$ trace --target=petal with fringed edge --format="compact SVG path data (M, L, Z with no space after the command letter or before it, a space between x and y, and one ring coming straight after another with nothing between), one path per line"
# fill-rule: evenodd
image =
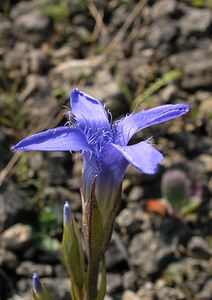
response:
M102 128L110 129L110 124L108 118L107 112L104 106L96 99L81 91L76 88L71 92L70 97L70 101L71 109L76 118L77 122L78 122L80 127L83 129L87 127L91 127L94 130Z
M146 174L154 174L157 172L158 166L161 162L163 158L162 154L152 146L150 142L144 141L134 145L128 146L121 146L113 144L111 145L114 147L124 156L126 160L136 168L142 172Z
M178 104L174 105L170 104L156 107L148 110L144 110L137 113L133 113L125 117L117 123L115 128L117 144L122 146L126 146L131 137L137 132L144 128L160 123L167 121L180 116L188 112L190 107L186 104Z
M59 127L38 133L31 136L27 138L22 140L10 149L14 151L20 150L23 151L37 150L44 151L68 151L91 150L86 137L82 130L80 128L70 127Z

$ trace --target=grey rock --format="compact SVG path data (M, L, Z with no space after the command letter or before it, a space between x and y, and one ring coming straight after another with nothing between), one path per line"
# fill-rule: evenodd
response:
M120 274L110 273L108 273L107 276L107 293L110 294L120 292L122 289L122 279Z
M201 163L202 164L204 169L205 169L206 173L211 173L212 171L212 158L210 154L200 154L202 155L198 156L197 161Z
M18 263L18 262L17 258L15 254L3 248L1 248L0 251L0 267L5 268L5 267L10 269L14 270Z
M128 201L132 201L132 202L136 201L140 201L143 195L144 191L142 187L138 186L134 186L131 190L127 198Z
M160 94L160 98L164 104L168 103L169 102L174 98L174 99L177 98L178 92L178 88L177 86L173 84L170 84L168 85L162 89L161 88Z
M4 37L8 37L12 35L12 26L11 22L7 20L4 20L0 22L0 38Z
M136 280L137 282L137 277L133 271L129 271L125 273L124 272L123 279L123 286L125 290L129 290L128 289L133 291L133 290L135 291L137 287Z
M116 220L117 224L121 227L126 227L126 228L130 227L133 223L134 221L134 217L133 213L130 209L126 208L122 210L116 218Z
M150 283L146 283L143 288L142 286L137 293L138 296L142 298L139 299L146 300L151 300L155 299L162 300L166 299L175 300L186 300L186 298L183 292L175 288L163 286L155 286Z
M202 101L202 102L199 106L199 116L207 120L212 116L212 96L210 96L208 97Z
M0 196L0 232L7 226L11 225L17 218L18 214L25 208L26 204L26 200L23 194L19 191L16 188L12 182L10 182L10 183L0 188L1 195Z
M201 291L199 295L199 299L202 300L208 300L212 298L212 279L208 279L204 285L204 286Z
M178 9L177 2L176 0L161 0L163 1L159 1L155 2L155 3L152 8L152 18L154 19L163 18L167 16L174 16L178 13Z
M17 223L4 231L1 236L1 242L4 247L10 250L12 250L14 251L26 249L31 242L32 240L32 230L30 226L28 225L24 225L20 223Z
M189 241L191 237L191 231L189 227L184 222L179 219L171 218L165 218L167 219L163 219L159 227L159 234L160 240L164 243L168 245L174 245L179 244L186 245Z
M56 204L54 203L57 203L62 208L66 200L67 201L70 203L70 204L73 211L79 211L81 208L81 203L80 194L76 192L74 192L64 187L60 186L55 186L57 187L50 187L46 188L44 193L47 205L51 206Z
M30 261L25 261L21 263L16 270L17 274L26 277L31 277L34 272L38 273L40 277L41 276L51 276L53 272L53 270L52 266L48 265L40 264L36 264Z
M186 278L187 283L186 284L193 293L196 294L204 284L206 281L208 277L211 272L211 265L208 261L196 259L197 258L185 257L187 258L183 258L176 262L171 263L166 269L163 275L166 281L167 279L171 285L180 285L184 283ZM194 284L195 281L195 286Z
M48 178L50 186L51 185L61 185L65 182L69 175L64 166L67 165L68 161L67 155L63 152L53 152L48 154L49 158L48 162L49 164L49 174ZM54 171L57 170L57 172Z
M170 61L173 66L183 70L182 87L186 89L194 89L210 87L211 85L212 72L212 68L211 51L207 50L198 49L193 51L183 52L180 54L171 56Z
M32 296L31 291L28 291L28 292L17 295L19 294L16 294L14 295L10 298L7 300L31 300L32 298Z
M107 270L109 270L109 271L117 269L117 267L124 264L125 263L126 265L126 261L125 257L118 247L117 244L114 239L112 239L106 252L106 262Z
M124 233L122 234L127 233L130 235L132 235L139 231L140 227L140 223L137 219L136 221L133 210L129 209L130 208L126 208L122 210L117 217L116 220L117 223L120 228L120 230Z
M20 43L16 43L15 47L11 50L7 52L6 52L3 63L4 63L4 68L11 70L24 67L27 63L28 56L28 52L27 45L21 42Z
M162 19L155 22L150 26L149 31L147 34L147 39L149 46L154 48L160 46L158 45L167 44L173 42L176 38L178 34L178 28L177 24L166 19Z
M39 49L35 49L31 51L29 56L30 62L30 67L31 71L37 73L42 73L49 69L50 63L49 57L43 50Z
M198 35L198 36L206 33L209 29L212 23L212 18L210 10L206 9L200 9L190 8L185 16L181 19L179 23L180 29L183 35L187 36L194 35Z
M56 276L57 277L62 278L66 278L67 276L67 272L65 267L64 264L56 264L58 265L54 266L54 273Z
M175 254L173 245L169 246L165 244L158 238L157 234L155 234L150 230L146 231L146 232L135 235L132 240L129 247L130 260L131 264L137 268L142 276L149 276L153 279L157 278L160 274L167 266L170 263L175 260Z
M122 300L141 300L141 298L134 292L130 290L125 290L122 296Z
M202 237L194 236L196 237L192 237L188 244L188 253L190 256L202 259L206 259L207 260L211 258L212 256L212 251L205 241Z
M164 287L162 288L157 290L157 296L158 300L170 299L175 300L186 300L186 298L185 294L181 291L177 289L169 287Z
M183 78L182 85L185 88L192 89L200 87L207 87L209 86L211 82L212 70L212 61L211 61L207 59L208 55L206 55L204 59L200 58L200 60L194 60L190 59L184 67L185 75Z
M36 46L40 45L40 43L44 42L48 37L51 31L51 21L49 17L43 13L44 12L38 9L34 9L30 13L21 15L14 19L14 33L17 38L24 41L31 43Z
M175 260L175 251L173 247L164 247L160 249L158 249L155 253L154 258L147 264L146 269L147 274L151 276L153 278L158 277L163 270L167 267L167 265Z
M20 1L11 9L10 14L11 19L15 19L20 16L31 12L32 10L36 8L36 1Z
M212 120L210 119L209 119L206 124L206 131L210 139L212 138Z

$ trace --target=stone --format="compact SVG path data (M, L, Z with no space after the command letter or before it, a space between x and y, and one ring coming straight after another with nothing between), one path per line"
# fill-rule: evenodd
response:
M203 166L203 167L207 173L211 173L212 171L212 158L210 154L202 154L198 156L197 161L199 161Z
M13 19L13 20L22 15L29 13L34 9L36 8L36 1L21 1L19 2L11 9L10 14L11 19Z
M140 221L139 223L137 219L136 221L134 214L132 210L128 208L125 208L120 212L116 218L116 223L119 225L120 229L123 233L123 235L125 230L129 235L132 235L139 231L140 227Z
M136 280L137 282L137 277L134 271L127 271L129 272L125 272L123 276L123 286L125 290L129 290L128 289L132 291L135 291L137 287L137 285Z
M19 68L19 69L23 67L25 63L27 65L28 51L26 44L25 44L21 42L17 42L12 50L9 51L5 53L3 64L4 62L4 68L8 70L13 70Z
M128 197L127 198L128 201L132 201L132 202L136 201L140 201L142 199L144 191L142 187L140 186L134 186L129 193Z
M178 92L178 87L174 84L168 84L167 86L162 89L161 88L160 95L160 99L161 99L163 104L166 104L170 102L174 97L174 100L177 96Z
M66 180L70 175L64 167L66 165L70 162L65 152L53 152L48 154L49 158L48 163L49 174L48 178L50 186L51 185L63 185ZM54 171L57 170L57 172Z
M155 280L168 265L176 259L175 249L177 244L185 244L190 237L190 232L186 226L176 220L170 221L169 219L165 221L165 218L159 228L154 234L151 229L145 231L145 232L136 234L132 239L130 243L129 248L130 263L139 270L140 274L145 277L150 276L152 280Z
M209 29L212 23L212 18L210 10L206 9L202 9L190 8L185 15L181 18L179 23L180 29L183 35L188 36L194 35L201 36L206 33Z
M18 264L18 262L17 258L15 254L3 248L0 248L0 266L1 268L5 268L14 270Z
M202 237L201 237L196 236L192 237L188 244L187 250L188 248L188 253L190 256L198 258L203 259L209 260L212 256L212 251L209 246L208 246L206 242Z
M7 20L2 20L4 21L0 21L0 38L9 37L12 35L12 26L11 22Z
M207 300L211 299L212 293L212 279L208 279L205 283L199 295L199 299L202 300Z
M197 258L186 257L182 257L181 259L177 261L172 263L168 266L164 272L163 277L164 280L169 282L170 286L179 286L183 284L185 284L185 279L186 281L186 286L196 295L206 281L208 277L211 272L211 265L209 261L196 259Z
M125 227L127 228L132 225L134 220L134 216L131 210L127 208L124 209L120 212L116 218L116 220L117 224L121 227Z
M32 239L32 228L28 225L26 225L19 223L16 224L10 227L3 232L1 236L1 242L4 247L10 250L17 251L23 250L31 243Z
M33 49L30 53L29 57L30 61L30 68L32 72L41 74L48 70L49 66L50 66L50 62L49 57L43 50L39 49Z
M162 288L157 290L156 295L157 293L157 299L160 300L168 299L177 300L186 300L186 298L185 294L181 291L175 288L169 287L164 287Z
M211 50L200 49L190 50L192 51L183 52L170 56L170 62L173 67L181 69L183 72L182 83L182 87L186 89L191 90L210 87L211 86L212 70Z
M108 294L112 294L122 291L122 282L121 275L119 274L111 273L107 273L107 292Z
M17 220L18 216L24 209L26 205L26 201L25 196L23 193L16 189L15 185L11 182L0 187L0 233L6 227L7 227Z
M112 236L112 240L110 243L108 248L106 252L106 262L107 270L111 271L115 270L119 267L125 265L126 265L126 258L122 251L119 248L117 244L117 243L113 237Z
M34 9L28 13L17 16L14 21L14 34L17 38L18 39L28 42L36 46L40 45L43 42L47 40L49 35L51 31L51 20L42 10L38 9Z
M165 244L169 245L178 243L179 244L186 245L189 241L191 237L191 231L187 224L182 221L179 219L174 218L170 217L171 218L167 218L163 219L158 229L159 230L159 234L160 240L162 240Z
M208 97L202 101L202 102L199 106L199 115L205 119L206 119L206 120L211 118L212 116L212 97L210 97L212 96Z
M17 294L14 295L10 298L7 300L32 300L32 296L31 291L24 293L19 295Z
M150 27L147 34L147 39L149 46L154 48L159 46L160 45L164 44L168 45L168 44L173 42L177 37L178 33L178 29L177 25L173 22L170 22L170 21L166 19L161 19L163 20L159 20L153 23Z
M136 293L130 290L125 290L127 291L124 291L122 298L122 300L141 300L141 298L137 295L136 294Z
M21 276L26 277L30 277L31 279L32 274L35 272L39 274L39 276L43 277L44 276L52 276L53 272L53 270L52 266L44 264L38 264L34 263L31 261L25 261L21 263L16 270L16 273Z
M152 8L152 18L154 19L163 18L167 16L171 16L169 17L175 16L177 15L179 10L178 11L177 2L176 0L161 0L163 1L159 1L155 2L155 3Z

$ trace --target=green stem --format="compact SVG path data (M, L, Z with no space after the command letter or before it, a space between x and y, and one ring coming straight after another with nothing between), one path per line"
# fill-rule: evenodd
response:
M97 262L96 258L94 262L91 261L88 266L88 274L87 291L87 299L85 300L95 300L97 296L98 288L98 284L99 266L100 266L99 259Z

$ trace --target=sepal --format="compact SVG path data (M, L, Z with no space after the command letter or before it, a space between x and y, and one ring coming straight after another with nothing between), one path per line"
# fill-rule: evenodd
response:
M71 282L71 290L72 300L79 300L83 299L84 279L85 276L84 273L85 268L84 263L84 257L81 237L80 232L74 219L74 217L72 214L71 220L65 224L63 232L62 245L63 260L70 278Z

